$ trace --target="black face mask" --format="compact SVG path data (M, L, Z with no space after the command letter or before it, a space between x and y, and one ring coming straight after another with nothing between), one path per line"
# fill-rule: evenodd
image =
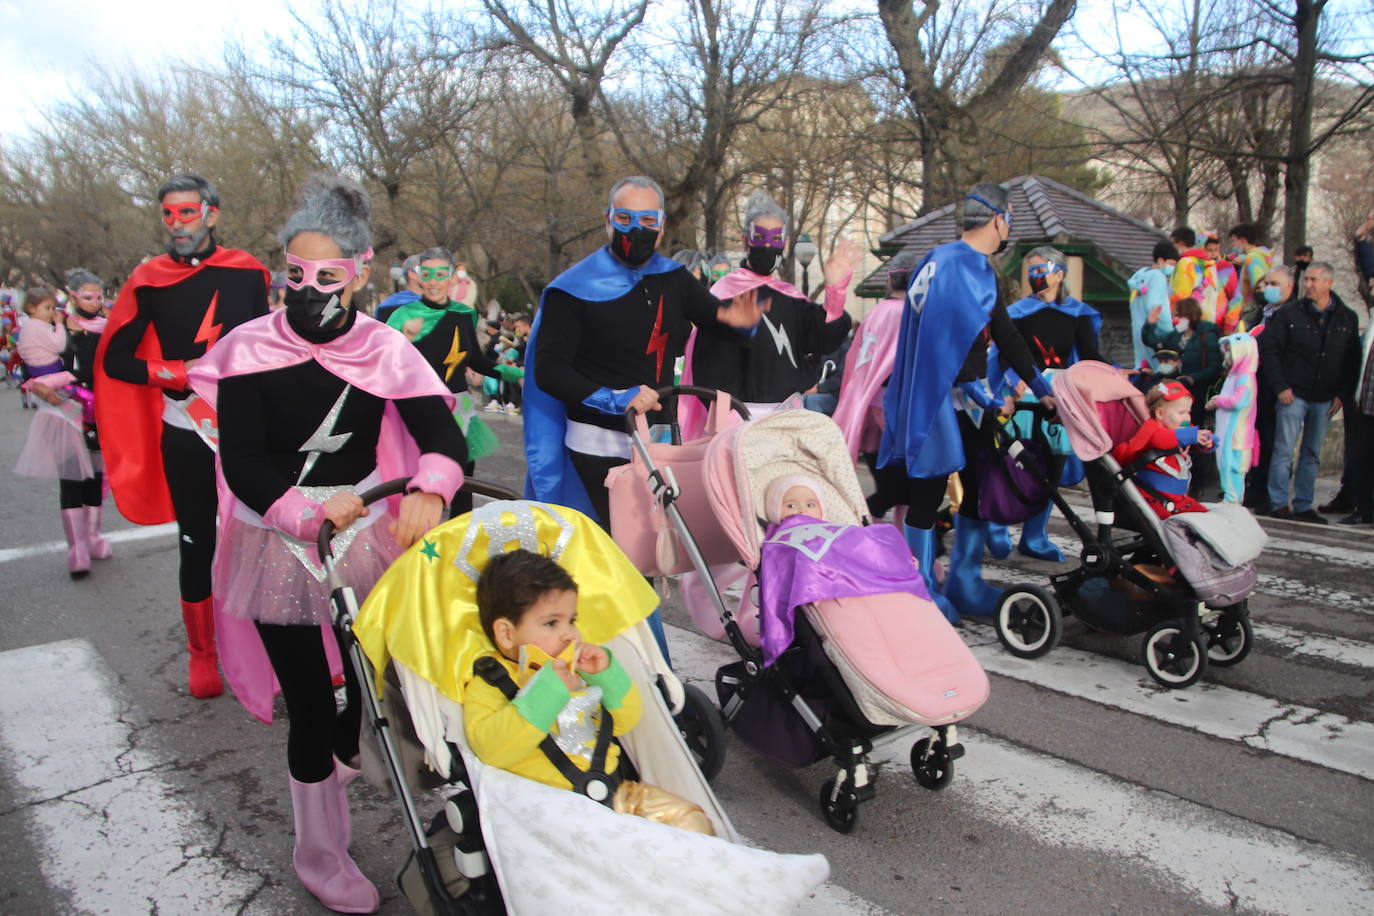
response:
M1049 285L1048 278L1048 274L1041 276L1028 278L1029 286L1033 293L1040 293L1047 289Z
M613 253L631 267L638 267L646 263L654 253L659 234L659 229L650 229L640 226L632 226L627 232L616 228L613 232L610 247Z
M767 275L772 273L776 267L778 259L781 253L780 249L763 246L749 246L747 250L746 263L749 270L761 275Z
M301 327L309 329L323 329L332 325L346 310L341 305L337 293L324 293L311 286L306 286L299 289L286 289L284 299L285 308L290 318Z

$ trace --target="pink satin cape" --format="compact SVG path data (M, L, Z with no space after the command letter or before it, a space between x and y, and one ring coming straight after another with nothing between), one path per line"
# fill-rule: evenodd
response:
M457 402L423 358L402 334L363 314L357 314L352 330L333 341L318 345L301 338L288 324L285 310L278 310L236 327L187 373L190 386L214 409L220 379L288 367L312 360L355 387L387 401L433 395L442 397L451 413ZM215 622L222 669L237 698L254 717L267 724L272 723L273 697L281 690L253 622L227 613L216 597ZM377 467L384 481L414 475L420 452L392 403L384 411L377 449ZM224 531L236 499L227 486L217 458L220 528ZM223 581L235 560L220 540L212 565L212 582ZM332 675L343 671L337 645L327 626L320 628Z
M882 422L875 422L875 414L881 416L883 386L891 375L900 329L904 298L887 298L877 304L863 320L855 332L855 339L848 354L839 397L833 418L842 431L852 460L857 461L860 451L876 451Z
M772 274L762 275L738 266L710 287L710 293L723 302L728 302L737 296L760 287L768 287L790 298L808 299L800 289ZM683 442L699 437L705 424L708 409L693 397L680 400L678 408L678 420ZM826 287L824 305L828 321L834 321L843 310L848 277L842 285ZM680 380L682 385L694 385L692 367L697 328L692 329L684 353L683 373Z

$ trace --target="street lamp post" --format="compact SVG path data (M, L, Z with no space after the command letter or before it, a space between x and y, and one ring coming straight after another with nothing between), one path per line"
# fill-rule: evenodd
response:
M818 252L818 247L807 233L802 233L797 237L793 247L794 254L803 269L803 295L809 298L809 265L814 259Z

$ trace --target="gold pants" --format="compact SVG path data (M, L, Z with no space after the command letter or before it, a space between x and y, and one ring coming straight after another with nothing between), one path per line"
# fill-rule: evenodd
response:
M711 836L715 835L711 822L700 806L653 785L627 780L621 783L613 798L613 810L618 813L635 815L659 823Z

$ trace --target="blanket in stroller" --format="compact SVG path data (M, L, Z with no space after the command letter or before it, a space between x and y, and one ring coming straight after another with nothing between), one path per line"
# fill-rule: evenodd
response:
M906 592L931 600L902 536L892 525L878 525L865 527L832 524L804 515L794 515L769 528L762 550L760 581L760 640L765 665L772 665L793 641L795 611L800 606L829 599Z
M1186 513L1165 519L1162 526L1165 540L1175 564L1198 596L1213 607L1227 607L1238 603L1248 595L1257 582L1257 572L1252 562L1259 554L1268 537L1247 510L1235 504L1209 504L1207 513Z

